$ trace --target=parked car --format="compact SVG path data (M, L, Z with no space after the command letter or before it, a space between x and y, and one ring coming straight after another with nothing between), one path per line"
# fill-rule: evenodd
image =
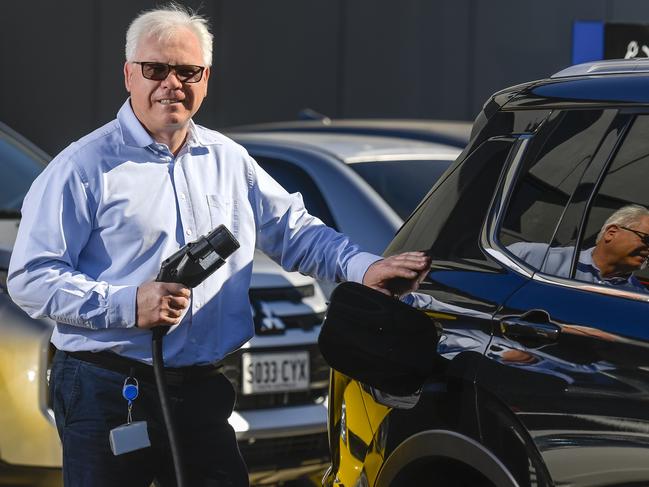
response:
M314 278L287 272L258 251L254 257L250 297L257 334L238 351L226 358L224 374L234 383L238 396L230 421L236 432L240 448L249 467L251 480L257 484L274 483L322 471L329 461L326 431L326 399L329 371L317 349L316 340L326 306L324 297ZM0 402L3 406L0 410L0 484L17 485L26 482L44 486L60 485L61 452L48 394L47 382L53 351L49 341L54 324L51 320L33 320L13 303L6 291L6 274L12 246L16 237L22 200L31 183L50 159L46 154L5 125L0 125L0 157L4 175L0 182ZM267 383L253 372L256 367L287 359L300 361L305 374L297 381Z
M329 433L332 464L322 483L327 487L358 486L390 487L432 485L477 487L606 486L649 485L649 326L648 270L642 266L633 273L604 278L593 258L588 271L582 258L595 244L601 227L623 233L637 264L649 255L648 233L620 224L604 225L610 215L631 204L649 207L645 181L649 172L649 60L595 62L563 70L547 79L508 88L490 97L475 122L472 139L463 153L435 185L388 246L384 254L427 249L433 263L418 292L407 299L439 334L429 353L413 357L429 368L421 378L412 373L412 361L390 355L392 370L377 377L367 373L373 365L381 371L389 354L369 360L373 352L359 342L344 356L348 374L332 373L329 400ZM363 309L350 305L346 315L361 323L376 321L377 309L394 330L413 320L398 301L363 290L358 300L376 303ZM399 347L422 350L421 336L413 335L397 343ZM521 247L543 249L535 260L515 250ZM564 266L550 266L558 252L566 258ZM600 277L594 281L583 277L585 271ZM402 384L414 384L409 391Z
M260 165L289 192L300 192L310 213L318 217L326 224L347 235L365 251L381 254L407 216L412 212L431 186L444 172L461 152L457 147L397 137L369 135L283 131L232 132L227 135L245 147ZM319 282L327 296L333 287L331 283Z
M384 136L425 141L447 145L462 149L466 146L470 138L472 123L464 121L413 119L334 119L316 114L314 119L254 124L246 125L224 129L228 132L311 132Z

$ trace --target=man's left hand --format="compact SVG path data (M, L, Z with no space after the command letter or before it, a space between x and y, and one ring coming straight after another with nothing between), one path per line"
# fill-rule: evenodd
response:
M374 263L368 268L363 278L363 284L386 294L393 296L399 296L416 290L421 282L425 277L430 267L431 259L423 252L418 251L414 252L407 252L385 258Z

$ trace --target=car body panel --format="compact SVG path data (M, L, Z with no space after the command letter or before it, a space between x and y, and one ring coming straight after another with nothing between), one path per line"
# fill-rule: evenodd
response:
M46 377L49 341L53 324L48 320L32 320L12 302L7 294L0 292L0 322L2 326L3 338L0 342L0 401L3 405L0 412L0 452L3 461L14 465L25 466L55 467L61 465L60 443L52 415L47 408Z

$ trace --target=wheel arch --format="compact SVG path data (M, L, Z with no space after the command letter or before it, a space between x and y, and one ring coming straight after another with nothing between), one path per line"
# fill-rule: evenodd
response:
M414 462L422 459L431 458L455 460L469 466L481 474L497 487L519 487L519 485L507 468L494 454L477 441L469 437L453 431L443 430L429 430L415 434L400 444L386 460L377 478L376 487L389 487L398 474Z

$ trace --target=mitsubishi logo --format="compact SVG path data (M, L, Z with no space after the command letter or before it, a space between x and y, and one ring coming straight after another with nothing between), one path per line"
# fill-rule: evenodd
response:
M277 316L273 312L270 306L265 302L262 301L255 303L254 309L255 313L255 323L258 334L280 334L285 331L286 327L283 321Z

